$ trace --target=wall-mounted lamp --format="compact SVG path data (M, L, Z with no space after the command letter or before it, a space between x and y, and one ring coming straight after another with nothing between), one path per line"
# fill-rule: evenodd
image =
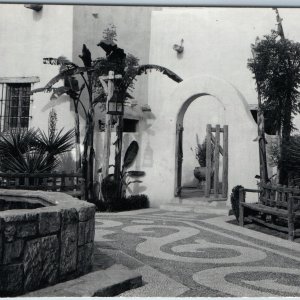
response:
M33 11L39 12L43 7L43 5L41 4L24 4L24 7L30 9L35 10Z
M151 112L151 107L147 104L143 104L145 105L141 105L141 110L144 112Z
M173 49L179 54L181 54L184 50L183 44L184 40L182 39L181 38L181 43L180 45L176 44L173 45Z

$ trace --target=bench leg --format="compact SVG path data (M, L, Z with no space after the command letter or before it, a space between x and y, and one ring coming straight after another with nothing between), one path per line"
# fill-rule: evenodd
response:
M295 240L294 239L294 220L293 216L289 215L288 218L288 239L291 241Z
M243 227L244 225L244 209L243 205L240 204L239 207L239 225Z

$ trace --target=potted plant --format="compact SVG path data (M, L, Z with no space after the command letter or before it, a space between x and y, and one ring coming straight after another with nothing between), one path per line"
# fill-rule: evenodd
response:
M200 183L206 179L206 137L201 144L199 141L198 135L196 135L196 146L194 150L195 154L195 157L199 164L199 166L195 167L194 171L194 175L196 179L198 179ZM213 152L214 147L212 143L211 146L212 152L211 150L212 155L211 160L213 160Z

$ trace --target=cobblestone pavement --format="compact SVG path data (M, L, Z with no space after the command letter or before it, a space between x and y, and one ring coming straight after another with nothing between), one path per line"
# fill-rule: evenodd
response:
M95 236L96 246L95 257L99 265L109 257L113 257L117 262L140 272L145 283L143 287L123 293L121 296L164 296L173 297L177 296L186 297L193 296L204 297L253 296L257 297L270 296L300 296L300 244L291 242L231 224L233 217L223 216L212 213L176 212L157 209L147 209L138 211L118 213L98 213L96 217L96 231Z

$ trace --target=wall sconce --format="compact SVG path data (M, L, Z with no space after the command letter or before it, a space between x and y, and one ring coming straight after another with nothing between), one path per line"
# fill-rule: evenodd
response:
M173 49L179 54L181 54L184 50L183 44L184 40L182 39L181 38L181 43L180 45L176 44L173 45Z
M151 112L151 107L147 104L143 104L145 105L141 105L141 108L142 112Z
M33 11L39 12L43 7L43 5L41 4L24 4L24 7L30 9L35 10Z

